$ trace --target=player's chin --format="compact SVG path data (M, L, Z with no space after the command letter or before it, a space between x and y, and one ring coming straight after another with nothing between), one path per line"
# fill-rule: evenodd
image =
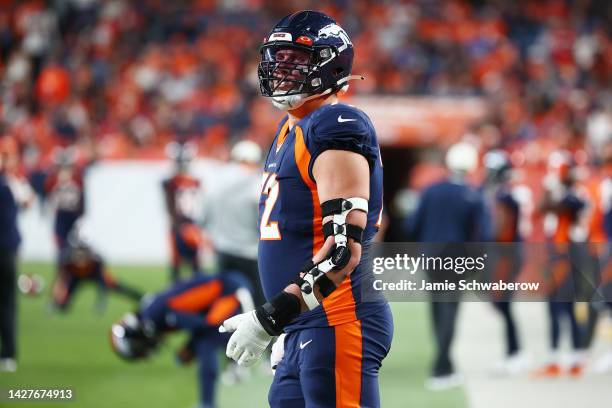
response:
M275 93L285 93L292 90L294 85L292 82L283 82L279 84L275 83L274 85Z
M297 77L290 76L284 77L283 75L282 80L283 81L275 80L273 82L273 89L277 92L282 91L280 92L285 92L293 90L297 85L297 82L301 79Z

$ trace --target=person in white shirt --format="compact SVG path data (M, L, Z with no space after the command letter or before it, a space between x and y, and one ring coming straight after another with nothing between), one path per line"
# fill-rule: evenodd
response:
M204 215L202 223L212 241L217 257L218 268L221 274L227 271L239 271L247 277L252 285L255 304L260 304L265 302L260 282L257 261L257 250L259 239L259 230L257 224L261 174L260 166L262 155L261 148L255 142L244 140L237 143L232 149L230 155L231 162L223 180L222 186L206 198L204 205Z

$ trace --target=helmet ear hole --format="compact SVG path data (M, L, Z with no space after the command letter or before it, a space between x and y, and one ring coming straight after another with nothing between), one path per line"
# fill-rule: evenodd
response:
M332 73L336 78L342 75L345 71L342 67L338 67L333 70Z

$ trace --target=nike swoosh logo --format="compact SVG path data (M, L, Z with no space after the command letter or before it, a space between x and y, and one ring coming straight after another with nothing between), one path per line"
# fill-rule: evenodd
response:
M311 343L313 341L312 339L310 340L305 343L300 342L300 349L304 349L307 345Z
M342 115L341 115L337 117L339 118L337 119L339 123L355 121L358 119L342 118Z

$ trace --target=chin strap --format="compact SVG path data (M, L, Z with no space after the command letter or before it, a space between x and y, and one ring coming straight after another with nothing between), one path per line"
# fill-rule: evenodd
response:
M352 80L365 80L365 77L361 75L350 75L348 76L343 78L337 81L337 85L341 85L345 83L347 83Z
M310 100L325 96L332 93L332 88L329 88L320 93L306 96L308 94L301 94L284 96L282 95L272 96L271 98L276 107L280 109L290 110L299 108L301 106L306 102ZM349 86L348 82L352 80L365 80L365 77L361 75L350 75L340 79L336 83L340 90L347 91Z
M341 198L327 201L321 204L322 212L322 217L332 216L332 220L326 223L323 228L326 237L334 235L334 245L323 260L315 264L311 260L303 269L295 282L300 287L304 301L310 310L315 308L320 304L313 291L315 283L318 283L321 294L325 297L329 296L336 288L334 284L326 275L330 271L343 269L349 262L351 255L348 245L348 238L352 238L357 242L361 243L363 228L358 226L346 223L346 218L351 211L359 211L368 212L368 200L357 197L345 199Z

